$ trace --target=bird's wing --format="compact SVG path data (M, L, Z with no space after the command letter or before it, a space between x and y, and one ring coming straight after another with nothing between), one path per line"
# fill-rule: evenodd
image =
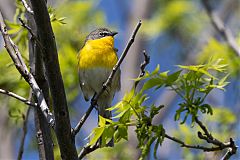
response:
M85 71L81 71L79 68L78 72L79 82L81 90L84 96L84 99L87 101L89 101L89 97L90 98L87 93L87 88L86 84L85 84L83 79L82 78L83 76L81 75L85 74L83 72Z

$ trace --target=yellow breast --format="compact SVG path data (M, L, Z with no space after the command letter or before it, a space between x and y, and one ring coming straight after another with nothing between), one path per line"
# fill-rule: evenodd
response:
M103 38L94 40L88 40L84 46L80 51L79 56L79 68L82 69L88 69L98 67L114 68L113 67L117 62L117 57L116 53L114 49L114 41L113 37L109 36Z

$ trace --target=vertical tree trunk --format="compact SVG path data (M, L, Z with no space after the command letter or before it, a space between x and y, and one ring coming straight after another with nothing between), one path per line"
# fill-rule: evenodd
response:
M37 34L43 47L42 48L42 54L45 70L46 68L46 76L48 81L52 99L53 101L53 105L55 120L55 130L57 137L62 159L78 160L77 153L75 144L75 140L73 138L71 134L71 127L68 109L66 97L62 78L59 65L58 59L58 55L55 40L54 33L53 33L47 8L46 2L43 0L30 0L34 14L34 18L36 23Z
M51 131L49 126L42 112L39 108L34 108L34 115L37 141L39 153L39 159L42 160L52 160L54 159L53 148L53 143L51 137ZM44 95L44 97L49 107L49 93L48 84L44 74L44 70L43 65L41 54L41 49L34 38L29 35L29 55L30 67L30 71L33 75L42 91ZM34 34L37 35L36 25L34 21L34 19L32 15L28 13L26 13L26 18L27 16L28 23Z

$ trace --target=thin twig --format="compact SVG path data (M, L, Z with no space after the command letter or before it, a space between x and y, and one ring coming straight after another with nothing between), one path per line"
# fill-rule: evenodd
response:
M95 94L91 100L91 104L89 108L82 118L81 118L76 127L72 130L74 136L79 132L82 126L97 103L97 101L99 98L110 84L116 72L119 68L121 64L128 52L128 51L130 48L135 39L135 37L142 23L140 19L139 21L133 32L133 33L124 50L115 66L114 66L112 71L109 76L106 82L104 83L102 88L99 93Z
M141 64L140 67L140 72L138 78L140 78L144 76L145 74L145 68L150 62L150 56L145 52L147 51L143 50L144 60ZM136 88L140 81L136 81L134 84L134 88Z
M225 160L229 159L232 155L236 154L237 150L238 147L235 144L235 143L231 137L230 140L231 141L224 143L222 142L212 136L204 124L196 117L195 120L196 122L200 127L203 131L204 132L204 136L199 130L198 135L199 138L204 140L207 141L207 142L215 145L218 146L219 150L222 150L228 148L228 151L227 152L222 159Z
M205 8L210 19L212 23L215 28L225 40L229 46L234 52L237 56L240 56L240 48L237 43L230 29L225 26L223 22L212 9L209 3L209 0L202 0L202 3Z
M22 26L23 27L27 29L31 35L32 37L36 37L36 36L33 32L31 28L30 28L20 17L18 18Z
M75 136L80 130L88 117L92 111L94 107L95 106L90 105L90 106L86 112L82 117L74 129L72 129L72 135Z
M96 101L101 95L105 90L107 87L108 86L110 85L115 74L119 68L124 59L128 52L135 39L135 37L142 23L140 19L139 21L133 32L131 37L128 42L127 45L124 50L115 66L114 66L112 71L107 80L103 85L103 87L101 91L95 96L95 100L93 101Z
M21 138L20 147L18 153L17 159L20 160L22 160L22 156L24 152L24 144L27 132L27 124L30 111L31 108L29 106L25 115L23 115L23 121L24 119L23 125L23 129L22 127L23 133ZM30 88L29 96L28 100L31 100L32 98L32 92Z
M196 116L195 119L196 122L204 132L206 136L210 138L211 139L213 139L213 137L206 127L205 125L204 127L204 125Z
M235 154L236 154L237 150L238 147L235 145L235 143L231 137L230 140L230 146L232 147L228 148L228 150L224 156L223 155L222 160L226 160L230 159L231 156Z
M2 16L1 11L0 14L0 25L3 38L5 43L5 47L13 61L16 67L19 72L30 86L31 87L33 92L37 98L38 102L38 105L43 113L48 123L53 127L54 127L55 122L53 114L50 111L45 100L42 92L33 76L29 71L26 65L23 60L19 50L10 37L7 31L7 29Z
M182 141L174 137L170 136L169 135L165 133L165 138L169 139L177 143L181 144L181 147L196 149L203 150L205 152L218 151L223 149L220 147L213 147L209 148L204 146L196 145L190 145L186 144Z
M213 137L204 124L196 117L195 120L196 122L200 127L203 131L205 135L204 135L200 132L198 132L198 136L200 139L204 139L205 140L209 143L211 143L215 145L217 145L223 148L224 148L225 144Z
M26 28L32 37L30 37L34 39L32 40L35 40L37 44L40 48L42 51L43 47L37 36L34 34L31 28L32 27L29 27L20 17L18 18L22 26L22 27Z
M32 9L30 7L25 0L21 0L22 3L25 8L29 13L33 15L34 13Z
M79 160L80 160L86 156L84 155L86 155L94 151L98 148L99 148L99 143L97 143L93 146L87 145L89 146L83 147L83 148L79 154L78 156Z
M0 93L4 94L19 100L24 103L30 106L37 107L37 103L33 103L23 97L20 96L12 92L1 89L0 88Z
M116 64L113 68L112 71L109 76L106 82L104 83L102 88L100 92L95 94L91 100L91 104L87 112L89 112L89 113L84 115L81 119L78 124L72 132L73 133L72 135L74 136L79 132L83 124L86 120L93 109L97 104L97 101L99 98L111 83L112 80L115 74L119 68L121 64L126 56L129 50L135 39L137 33L142 23L140 19L134 30L121 56ZM97 143L94 146L96 147L86 146L81 150L81 151L79 155L78 154L79 159L83 158L84 156L100 147L99 146ZM78 132L76 132L77 130Z

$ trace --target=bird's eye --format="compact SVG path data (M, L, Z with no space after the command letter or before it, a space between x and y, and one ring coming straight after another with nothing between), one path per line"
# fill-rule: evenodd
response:
M98 34L102 37L103 37L107 36L107 32L101 32Z

